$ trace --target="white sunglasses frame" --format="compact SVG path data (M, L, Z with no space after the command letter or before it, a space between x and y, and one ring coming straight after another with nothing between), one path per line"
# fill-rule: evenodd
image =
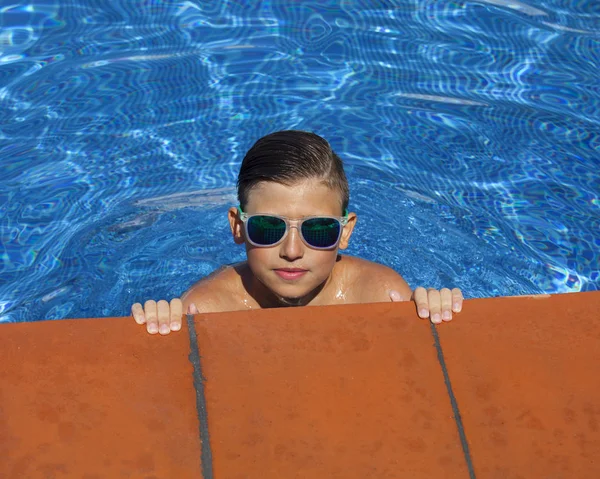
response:
M252 245L259 248L265 248L274 247L280 244L284 241L292 227L296 228L303 243L309 248L317 250L331 250L337 248L342 235L343 229L348 223L348 215L347 210L345 216L341 217L321 215L309 216L298 219L289 218L284 216L273 214L252 214L244 213L239 206L238 209L238 216L244 225L245 240ZM337 239L333 245L328 247L317 247L312 245L307 242L302 233L301 227L303 222L315 218L319 218L334 219L340 223L340 227ZM248 220L256 216L269 216L283 220L286 225L286 231L280 240L275 243L267 245L261 245L252 241L248 233ZM290 223L298 223L294 227Z

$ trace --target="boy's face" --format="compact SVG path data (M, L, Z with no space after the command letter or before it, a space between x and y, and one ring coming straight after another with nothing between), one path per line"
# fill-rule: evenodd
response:
M343 228L341 238L337 247L326 250L316 250L306 245L301 238L296 223L292 223L283 241L275 246L267 247L255 247L246 241L243 224L238 217L236 208L232 208L229 213L230 224L236 243L246 243L248 264L254 275L258 280L279 298L299 299L308 295L325 282L329 278L336 261L338 250L347 248L357 215L350 214L348 224ZM339 192L329 188L318 179L307 179L289 186L273 182L261 182L250 191L247 204L244 212L250 214L272 214L293 219L300 219L307 216L343 216Z

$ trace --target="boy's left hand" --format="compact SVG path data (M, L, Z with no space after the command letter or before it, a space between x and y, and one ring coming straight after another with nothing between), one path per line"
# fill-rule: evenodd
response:
M430 318L432 323L438 324L444 321L450 321L452 318L452 313L458 313L462 310L463 296L461 290L457 288L451 289L445 288L438 290L432 288L428 289L421 287L417 287L414 291L411 299L415 302L417 308L418 314L421 318ZM389 293L391 301L402 301L404 300L398 291L393 290Z

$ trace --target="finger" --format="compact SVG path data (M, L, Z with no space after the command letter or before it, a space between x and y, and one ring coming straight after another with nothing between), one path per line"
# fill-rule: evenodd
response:
M131 311L134 318L137 324L144 324L146 321L143 308L141 304L140 303L136 303L132 305Z
M449 288L444 288L440 291L441 309L441 317L443 321L450 321L452 318L452 294Z
M198 314L199 314L199 311L195 303L190 303L190 304L188 307L188 314L193 314L191 315Z
M181 301L179 298L171 299L170 306L170 331L179 331L181 328L182 322L182 318L183 312L182 314L183 306Z
M144 303L144 311L146 319L147 331L151 334L155 334L159 331L158 327L157 310L157 306L155 300L149 300Z
M170 308L169 303L165 300L161 300L157 302L159 334L166 335L170 333L170 329L169 325L170 321Z
M395 290L391 290L390 292L389 290L389 296L392 302L399 302L403 301L403 297L402 296L399 292Z
M441 323L442 319L441 318L441 304L440 291L434 289L430 289L427 294L428 294L429 310L430 316L432 323L437 324Z
M413 300L416 305L419 317L424 318L429 318L429 311L427 291L422 287L417 287L413 294Z
M462 310L463 300L463 295L460 289L456 288L455 288L453 289L452 290L452 307L453 311L457 313L461 311Z

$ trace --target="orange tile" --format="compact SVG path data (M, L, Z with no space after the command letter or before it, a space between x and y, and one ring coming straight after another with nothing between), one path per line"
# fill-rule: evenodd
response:
M214 461L204 461L206 471L214 465L215 478L415 478L469 477L429 325L415 317L413 305L404 303L314 308L296 308L197 316L195 321L201 351L209 430ZM190 352L187 330L166 337L149 336L129 318L108 318L100 320L79 320L0 325L0 478L82 477L202 478L199 411L192 379L194 351ZM502 298L467 301L464 312L451 323L436 328L464 425L477 478L600 478L600 464L593 455L600 451L600 381L596 372L600 357L600 327L597 322L600 292L539 298Z
M385 304L292 308L199 316L195 318L204 377L215 478L235 479L328 478L400 478L469 477L429 326L417 318L412 304Z
M65 478L200 478L200 446L195 394L192 381L192 366L188 359L190 344L186 330L168 337L151 337L129 318L107 318L100 320L70 320L0 325L2 338L0 360L0 478Z
M437 328L442 348L470 447L477 479L560 478L600 478L600 375L598 371L600 363L600 292L559 295L545 298L502 298L468 301L459 317L453 323Z

